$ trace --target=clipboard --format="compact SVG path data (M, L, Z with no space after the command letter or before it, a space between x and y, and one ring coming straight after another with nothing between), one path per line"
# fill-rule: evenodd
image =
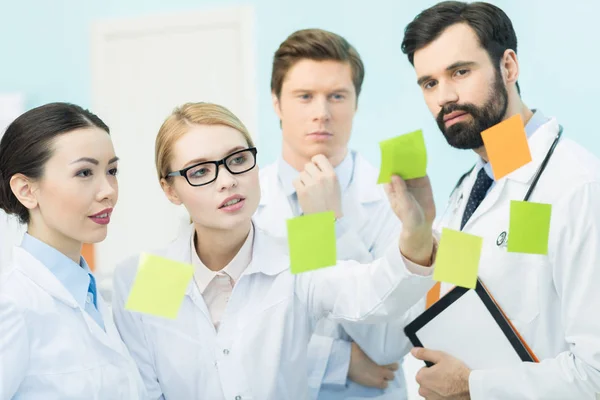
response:
M403 329L414 347L423 347L443 351L461 360L471 369L485 369L509 367L522 362L540 362L503 312L480 280L478 278L475 290L456 286ZM426 362L426 366L432 366L431 362Z

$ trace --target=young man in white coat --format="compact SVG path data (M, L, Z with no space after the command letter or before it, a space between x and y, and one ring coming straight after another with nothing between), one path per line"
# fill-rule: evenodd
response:
M279 160L261 170L262 197L255 219L256 226L283 240L286 236L286 220L299 215L334 210L336 217L337 255L339 259L368 262L381 256L400 231L399 221L394 218L381 187L376 184L378 171L356 152L347 149L364 75L364 66L358 53L342 36L319 29L308 29L295 32L284 41L274 55L271 88L274 108L281 122L283 139L282 154ZM326 399L371 398L386 395L398 399L406 399L405 381L397 360L408 352L401 322L394 326L371 327L353 336L354 327L345 328L330 321L323 321L312 338L309 348L309 379L312 398Z
M545 117L541 110L532 110L523 103L517 82L519 75L516 36L509 17L498 7L485 3L442 2L420 13L406 28L402 49L413 65L426 103L449 144L456 148L473 150L478 156L475 167L461 179L437 228L447 227L483 237L484 242L478 275L541 363L523 363L509 369L479 370L470 371L461 361L441 352L425 349L414 349L413 353L417 358L435 363L433 368L423 368L417 375L421 395L428 399L542 400L593 399L600 390L600 320L597 316L600 305L600 206L600 161L569 138L568 127L561 138L562 128L556 119ZM507 239L511 200L522 200L533 187L529 201L552 204L548 255L507 253ZM498 180L494 179L480 132L516 114L520 114L524 122L533 161ZM449 289L442 285L441 294Z

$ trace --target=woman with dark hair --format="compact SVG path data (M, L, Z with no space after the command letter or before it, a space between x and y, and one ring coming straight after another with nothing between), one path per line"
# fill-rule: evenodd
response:
M0 278L0 399L139 399L143 394L140 376L113 323L107 308L96 289L95 279L81 253L82 244L101 242L106 236L110 216L118 198L117 161L108 128L96 115L75 105L63 103L52 103L30 110L15 120L7 129L0 143L0 208L10 215L15 215L28 228L21 245L14 249L12 260Z

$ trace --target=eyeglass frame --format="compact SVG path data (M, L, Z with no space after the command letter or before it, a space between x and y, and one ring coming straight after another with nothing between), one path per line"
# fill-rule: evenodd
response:
M234 175L238 175L243 174L255 168L256 166L256 157L258 151L256 147L250 147L248 148L239 150L232 153L228 155L222 159L217 161L205 161L198 163L177 171L173 171L167 174L164 179L168 179L170 177L179 176L183 176L191 187L199 187L207 185L212 183L217 180L219 175L220 165L224 166L230 174ZM216 166L216 171L214 179L208 182L200 184L192 184L187 176L187 172L192 169L205 164L211 164ZM248 169L244 171L240 172L234 172L230 169L226 163L226 160L237 154L241 153L250 151L254 158L254 164Z

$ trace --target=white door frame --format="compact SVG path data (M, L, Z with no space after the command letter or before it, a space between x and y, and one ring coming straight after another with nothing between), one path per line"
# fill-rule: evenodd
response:
M109 65L114 60L107 58L115 41L125 40L156 35L169 35L170 32L177 33L193 32L205 30L233 30L239 39L239 47L234 50L239 52L240 67L245 75L237 94L243 111L239 110L239 116L252 135L254 140L258 142L257 118L258 104L258 96L256 88L256 73L255 56L256 52L255 15L254 7L245 5L244 6L226 7L192 10L175 14L156 15L103 21L93 23L91 37L91 58L92 110L101 117L110 114L106 104L111 95L108 91L111 85L106 84L110 78L103 65ZM110 277L112 271L104 270L107 266L102 265L103 255L96 251L98 272L102 280ZM107 285L105 295L109 292L109 281L99 283L100 289ZM110 276L104 276L105 272Z
M250 79L244 79L244 85L240 89L240 95L248 106L243 122L251 133L255 142L258 142L258 94L256 84L257 77L255 56L256 52L255 13L254 7L249 5L201 9L173 14L166 14L100 21L92 23L91 48L91 58L92 110L102 116L99 99L105 98L103 91L105 77L100 67L105 60L105 45L112 39L122 37L132 37L168 31L184 31L190 29L224 27L237 27L240 36L242 69L248 74Z

